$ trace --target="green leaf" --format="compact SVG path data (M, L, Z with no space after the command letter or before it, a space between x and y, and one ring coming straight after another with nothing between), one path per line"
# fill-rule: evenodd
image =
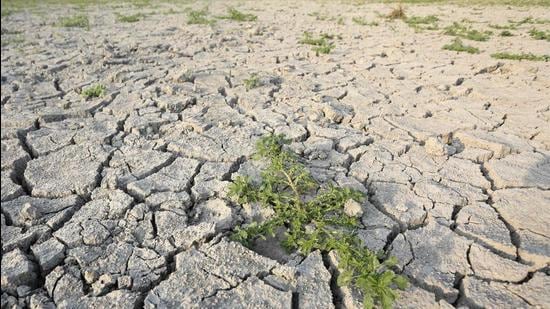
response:
M347 286L352 280L353 276L353 272L350 270L346 270L342 272L341 272L338 277L337 280L337 285L341 287L343 286Z
M403 290L407 288L408 286L408 280L406 277L399 275L398 275L394 278L393 282L397 285L398 288Z
M373 298L369 294L365 294L363 297L363 308L366 309L370 309L374 308L374 302Z

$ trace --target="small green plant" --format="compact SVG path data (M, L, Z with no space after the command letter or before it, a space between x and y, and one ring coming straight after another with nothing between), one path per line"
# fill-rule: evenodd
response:
M205 8L201 10L191 10L187 12L187 16L188 18L187 23L190 24L207 24L209 25L214 24L214 20L211 20L207 18L208 12L209 11Z
M234 8L229 7L231 8L228 8L228 15L219 17L221 19L227 19L231 20L244 22L247 21L255 21L257 20L257 16L253 14L241 12Z
M313 46L313 50L318 54L328 54L335 48L335 44L333 44L330 40L334 39L334 35L323 33L317 38L314 38L310 32L304 32L303 37L299 42L299 43Z
M480 52L478 48L472 46L466 45L459 38L455 38L451 43L443 46L444 51L445 50L461 52L466 52L472 54L476 54Z
M244 80L244 84L247 91L261 86L262 84L257 74L252 74L249 78Z
M271 135L261 138L256 145L255 160L265 160L268 164L261 174L261 183L255 185L247 176L238 176L229 188L229 196L239 203L259 203L262 207L271 208L275 215L263 222L249 224L235 229L230 238L249 246L257 239L269 235L274 236L276 231L282 228L286 230L282 245L290 251L296 250L305 256L314 250L319 250L325 254L334 250L338 256L340 274L336 282L341 286L351 285L362 291L364 308L373 308L376 302L384 308L390 308L397 295L394 286L403 289L407 286L406 278L396 274L390 269L398 262L393 256L380 263L381 254L376 254L364 246L354 231L359 224L357 218L348 216L344 212L344 205L351 201L360 202L364 197L362 193L348 188L342 188L332 185L322 188L318 185L296 155L284 149L284 145L290 142L282 135Z
M364 18L362 17L353 17L352 20L353 23L364 26L377 26L380 25L376 22L370 22Z
M87 88L82 91L82 95L87 99L92 98L97 98L103 96L106 90L106 86L100 84L96 84Z
M550 19L536 19L531 16L530 16L518 21L508 20L509 23L512 23L517 25L530 24L545 24L550 23Z
M515 30L517 29L516 25L512 24L504 25L493 24L489 24L489 27L500 30Z
M464 38L469 40L480 41L487 41L492 33L493 32L487 31L481 32L459 23L455 22L453 24L445 28L444 34Z
M143 18L144 16L144 14L139 13L131 15L124 15L117 13L116 14L116 18L118 22L128 23L132 23L137 22Z
M503 37L510 37L515 35L511 32L507 30L505 30L501 32L500 33L499 35Z
M533 28L529 31L529 35L534 39L539 40L543 40L550 41L550 31L543 31Z
M75 15L77 16L68 17L64 17L60 18L57 24L57 26L63 27L76 28L85 28L89 29L89 21L87 16L83 15Z
M405 23L406 23L411 27L418 31L427 30L438 30L439 28L438 24L439 19L437 16L433 15L430 15L426 16L413 16L405 19Z
M546 61L546 62L550 61L550 55L535 55L531 53L524 53L516 54L504 52L500 53L495 53L490 56L496 59L512 60L516 60L541 61Z
M329 54L335 47L336 46L332 43L328 43L330 44L313 47L313 51L314 51L318 54Z
M407 18L406 15L404 7L400 4L399 6L393 9L392 10L386 17L387 18L392 20L399 19L403 19L403 20Z

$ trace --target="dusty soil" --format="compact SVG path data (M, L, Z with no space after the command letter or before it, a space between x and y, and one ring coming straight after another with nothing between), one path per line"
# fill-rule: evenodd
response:
M408 16L437 15L439 29L418 31L401 21L382 18L392 7L380 4L359 5L306 2L242 3L238 9L259 16L255 22L218 21L213 25L188 25L185 8L168 4L149 7L49 7L17 12L2 18L1 134L2 144L2 309L13 306L106 307L205 307L298 308L361 307L359 292L334 286L331 256L316 252L304 258L259 247L260 255L226 239L227 231L262 216L251 204L243 208L226 198L227 185L238 174L255 175L259 167L250 160L256 139L271 132L284 133L295 141L290 147L306 159L317 181L349 186L368 193L359 234L369 248L399 257L398 271L410 278L411 287L400 293L397 308L472 307L515 308L550 307L548 266L550 256L550 67L547 61L496 60L489 55L497 52L550 54L550 41L533 39L528 33L532 28L549 32L550 11L535 7L415 5L406 6ZM479 55L442 50L454 37L442 34L442 29L456 21L493 34L487 42L462 41L480 49ZM299 44L304 32L334 34L331 54L316 55L311 46ZM81 14L89 16L90 29L53 26L60 17ZM510 31L515 36L503 37L489 24L502 24L534 17ZM107 87L104 96L84 100L81 91L96 83ZM147 14L135 23L118 23L115 13ZM213 3L208 18L225 13L227 3ZM257 73L261 86L247 90L243 81ZM354 16L379 24L368 26L352 22Z

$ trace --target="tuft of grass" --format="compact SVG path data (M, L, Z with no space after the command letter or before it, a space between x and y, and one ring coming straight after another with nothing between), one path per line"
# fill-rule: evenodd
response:
M520 25L527 24L545 24L550 23L550 19L536 19L530 16L518 21L508 20L508 22L514 24L518 26Z
M228 195L239 204L258 203L261 207L273 209L274 216L262 222L257 222L236 228L229 238L250 247L256 239L264 238L269 235L274 236L276 231L280 229L287 230L281 244L289 251L297 251L304 256L317 249L324 253L334 251L339 259L339 275L336 283L341 286L353 286L363 292L363 307L372 308L376 305L385 308L390 308L397 295L395 288L405 289L409 283L405 277L396 274L390 269L397 264L397 259L393 256L381 262L382 254L377 254L364 246L357 235L356 230L360 223L358 218L349 216L344 212L345 203L357 203L364 199L364 194L356 190L329 185L321 188L295 154L283 148L289 141L282 135L268 135L258 141L253 159L267 162L267 167L261 172L261 183L253 184L248 176L240 176L230 185Z
M533 38L537 40L543 40L550 41L550 31L546 31L538 30L534 28L533 28L529 31L529 35Z
M370 22L364 18L362 17L353 17L352 20L353 23L364 26L377 26L379 25L378 22Z
M511 32L507 30L503 30L505 31L502 31L499 35L503 37L510 37L515 35Z
M61 27L78 28L84 28L89 29L90 26L89 23L88 17L85 15L74 15L76 16L67 17L63 17L58 20L57 25L57 26Z
M489 24L489 27L500 30L515 30L517 29L516 25L512 24L504 25L493 24Z
M487 41L492 33L493 32L487 31L481 32L459 23L455 22L454 21L453 25L447 26L445 29L444 34L448 35L455 36L470 40L479 41Z
M257 20L257 16L253 14L241 12L234 8L230 7L229 9L228 7L228 15L219 17L221 19L227 19L237 21L246 22L255 21Z
M116 13L116 18L118 22L128 23L132 23L137 22L143 18L145 14L139 13L131 15L123 15L119 13Z
M386 15L386 18L393 20L398 19L406 19L406 15L404 7L400 4L396 7L397 8L392 9L392 11Z
M303 37L299 42L299 43L313 46L312 50L316 52L316 54L328 54L336 47L331 41L334 37L334 35L327 34L325 33L321 34L318 38L313 37L310 32L304 32Z
M438 30L439 28L438 24L439 19L437 16L433 15L430 15L426 16L413 16L405 19L405 23L406 23L411 27L418 31L425 30Z
M466 45L459 38L455 38L451 43L443 46L443 50L455 51L460 52L466 52L472 54L477 54L480 52L478 48L472 46Z
M103 96L106 90L106 88L104 85L100 84L96 84L94 85L89 87L83 90L81 94L87 99L92 98L97 98Z
M550 61L550 55L535 55L531 53L522 53L516 54L505 52L501 52L503 53L495 53L490 56L496 59L511 60L515 60L522 61L520 60L537 61L546 61L546 62Z
M262 84L258 75L256 74L252 74L249 78L244 80L244 84L247 91L261 86Z
M187 24L201 24L205 25L206 24L211 25L215 23L215 21L207 18L208 12L209 11L205 8L201 10L189 10L187 13L188 21L187 19Z

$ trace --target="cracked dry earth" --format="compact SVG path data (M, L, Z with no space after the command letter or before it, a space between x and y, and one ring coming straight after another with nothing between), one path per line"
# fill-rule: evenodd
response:
M388 12L389 6L375 4L359 6L284 2L255 8L251 2L238 8L258 15L258 22L218 21L215 26L186 25L186 13L162 14L170 5L151 8L119 7L114 10L92 7L83 12L90 17L91 30L52 27L59 17L78 13L76 8L61 7L46 14L19 12L3 18L2 28L24 30L23 44L2 46L1 115L1 169L2 307L151 308L302 308L361 307L359 292L335 285L335 262L331 254L313 253L305 257L278 251L272 243L257 244L255 252L227 239L227 235L235 226L267 216L254 205L236 205L225 196L229 182L239 174L258 175L259 165L250 159L256 139L270 132L283 133L292 138L291 148L305 158L314 177L321 183L333 182L367 192L359 235L367 247L399 257L398 271L409 277L411 285L394 305L399 308L479 307L496 308L550 307L550 90L550 69L547 62L499 61L488 56L499 49L547 54L550 42L534 40L525 33L509 38L494 36L487 42L473 42L484 51L477 56L440 50L451 38L438 31L416 32L401 21L386 22L374 12ZM548 11L532 8L433 6L408 6L408 15L436 14L444 25L469 17L477 28L527 17L548 18ZM318 56L299 41L304 31L341 34L331 54ZM105 96L85 101L79 91L98 82L108 87ZM117 23L114 13L150 13L134 24ZM317 11L347 17L346 25L308 15ZM379 22L380 26L368 27L350 23L357 14ZM243 82L256 72L263 85L247 91ZM221 16L225 11L225 3L212 3L210 13Z

